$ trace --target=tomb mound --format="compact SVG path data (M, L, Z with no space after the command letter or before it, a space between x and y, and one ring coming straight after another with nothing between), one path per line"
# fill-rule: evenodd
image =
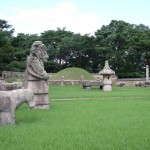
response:
M58 72L53 76L49 79L52 80L60 80L63 75L64 77L64 79L67 80L80 80L81 78L81 76L83 76L85 80L93 80L95 79L90 73L83 69L74 67L69 67L71 68L67 68L62 70Z

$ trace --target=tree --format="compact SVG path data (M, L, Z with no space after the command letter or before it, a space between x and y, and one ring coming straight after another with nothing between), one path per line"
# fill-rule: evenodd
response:
M18 71L22 72L25 71L26 67L26 61L27 55L31 54L30 53L30 50L31 46L34 41L40 40L40 37L39 36L35 34L31 35L27 34L19 33L17 36L12 38L11 41L11 45L13 48L13 58L11 62L5 66L6 71L7 70L14 71Z
M123 21L120 21L112 20L110 24L106 26L104 26L99 30L95 33L97 42L97 46L96 48L99 53L99 54L103 61L108 60L112 66L112 67L116 72L116 74L120 77L139 77L143 75L142 69L145 64L144 62L149 60L147 59L149 58L145 56L149 56L147 51L149 51L149 28L143 25L135 25L127 23Z
M14 30L11 25L9 25L7 21L0 19L0 73L4 70L6 65L10 63L13 59L13 54L14 50L12 46L11 45L11 41L14 31Z
M46 64L47 68L46 70L51 72L53 72L51 71L56 72L60 70L61 68L62 70L62 63L65 53L65 52L61 50L60 46L60 42L61 43L63 38L67 37L71 37L71 36L73 33L74 32L66 31L64 27L63 29L57 28L56 32L55 30L50 30L46 31L43 33L41 33L41 38L43 42L46 46L47 48L47 52L49 56L48 62ZM52 68L56 68L54 69L52 70ZM56 67L53 66L55 65ZM59 70L57 70L58 68Z
M83 68L87 70L92 72L92 65L94 58L91 62L91 58L88 58L94 54L95 53L93 53L89 51L94 51L94 37L95 36L91 37L88 35L81 36L80 34L74 34L73 32L67 31L66 32L65 28L61 29L59 27L56 31L52 30L47 31L43 33L42 34L42 38L43 42L47 45L48 49L48 53L50 57L49 60L50 62L50 60L58 63L60 67L57 66L57 68L64 69L62 68L70 67L75 66L73 67L78 67Z

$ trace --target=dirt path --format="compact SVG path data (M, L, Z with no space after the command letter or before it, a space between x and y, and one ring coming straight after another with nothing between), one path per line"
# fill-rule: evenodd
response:
M51 99L51 101L69 101L82 100L96 100L101 99L99 100L110 99L114 99L112 100L117 99L124 99L122 100L131 99L144 99L149 97L125 97L127 98L121 97L102 97L100 98L73 98L59 99Z

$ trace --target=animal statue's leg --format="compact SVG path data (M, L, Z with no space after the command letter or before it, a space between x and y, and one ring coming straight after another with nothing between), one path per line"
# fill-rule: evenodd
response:
M14 100L10 101L12 102L11 105L11 109L12 121L13 126L15 123L15 116L16 104Z
M14 110L10 113L12 113L12 123L14 126L15 122L15 110Z

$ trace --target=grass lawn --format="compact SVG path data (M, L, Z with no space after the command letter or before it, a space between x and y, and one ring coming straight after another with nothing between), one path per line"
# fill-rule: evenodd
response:
M150 148L150 88L132 87L113 87L113 92L104 92L95 87L91 90L85 90L78 86L51 86L49 90L51 102L50 106L50 110L29 110L25 104L20 107L16 112L16 126L0 126L0 150L149 150Z

